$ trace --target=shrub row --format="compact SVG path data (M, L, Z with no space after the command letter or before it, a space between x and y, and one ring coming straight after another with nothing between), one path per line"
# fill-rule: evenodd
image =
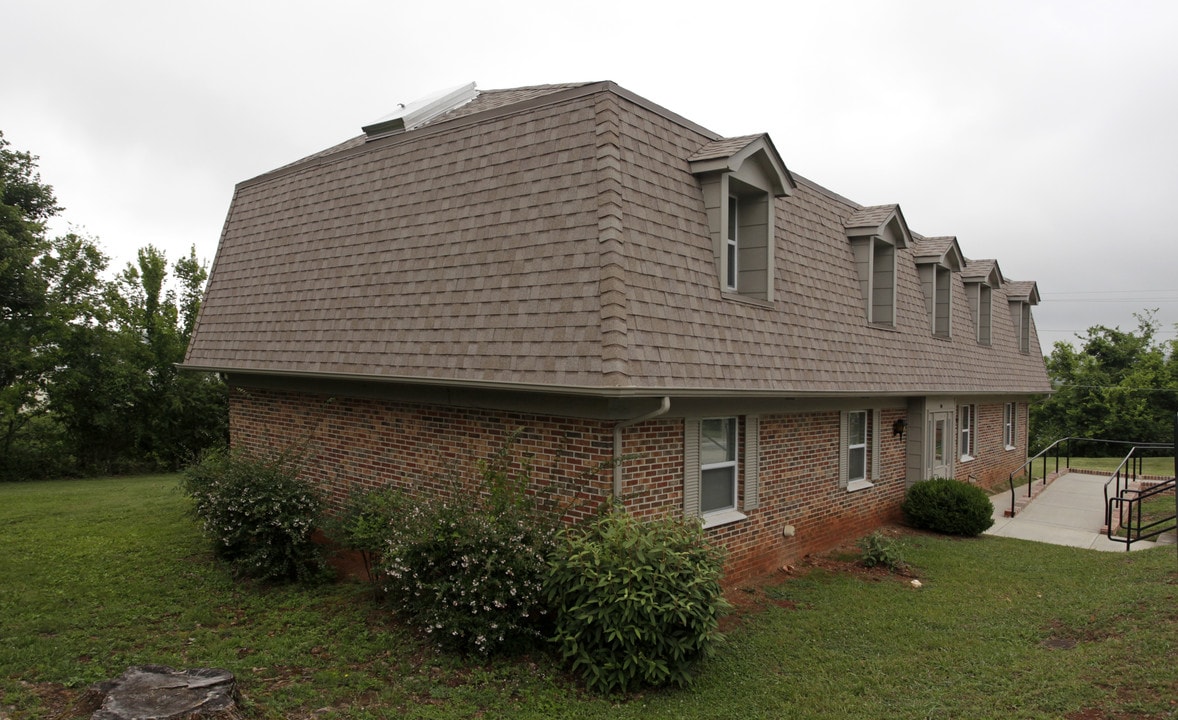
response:
M694 664L707 655L718 634L718 619L725 606L720 584L723 555L707 542L699 525L677 517L639 522L619 507L607 506L594 520L568 528L559 522L566 509L549 497L533 494L528 463L512 462L510 442L481 464L473 481L452 477L450 492L423 497L389 489L357 494L328 526L337 542L362 552L395 611L446 648L483 655L525 648L545 639L554 642L573 671L592 689L609 692L645 685L688 684ZM320 519L318 501L289 458L265 460L238 453L212 453L187 471L183 482L218 556L232 563L239 574L266 580L305 580L317 577L323 565L310 533Z

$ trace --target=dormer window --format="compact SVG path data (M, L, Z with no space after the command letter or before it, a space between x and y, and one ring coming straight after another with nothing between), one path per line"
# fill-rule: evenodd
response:
M738 240L739 232L739 202L736 195L728 195L728 207L726 241L726 257L725 288L730 291L738 291L739 259L739 244Z
M869 324L894 328L896 319L897 265L897 250L908 246L912 239L897 204L859 209L846 223L846 233L850 241L864 299L867 320Z
M914 244L914 251L931 331L934 336L947 339L951 337L952 301L952 274L960 271L964 262L957 245L956 237L940 237L938 238L918 238Z
M977 328L977 343L984 345L990 345L992 336L992 288L987 285L979 283L976 287L976 301L975 320Z
M775 198L791 194L795 184L766 134L715 141L706 145L688 160L692 170L699 178L713 240L720 291L724 293L769 302L773 299L775 272Z
M977 344L990 346L992 340L993 319L992 300L993 291L1002 287L1001 273L995 260L968 261L962 275L970 305L971 314L974 321Z
M1029 354L1031 345L1031 306L1039 303L1039 296L1036 283L1032 281L1009 281L1006 286L1012 321L1020 352Z

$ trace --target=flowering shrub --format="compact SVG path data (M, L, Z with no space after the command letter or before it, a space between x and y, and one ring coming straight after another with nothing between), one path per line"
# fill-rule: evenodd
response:
M605 692L624 691L636 685L688 684L693 663L710 653L712 642L718 638L718 618L726 606L720 584L723 555L707 543L700 525L676 518L639 521L619 508L610 508L591 523L565 531L551 561L545 593L556 611L555 639L565 659L591 689Z
M238 575L268 581L308 581L320 579L325 571L320 550L311 540L321 502L309 484L298 478L297 464L287 457L264 459L239 452L216 451L205 454L199 462L185 470L181 488L194 500L194 513L202 521L204 533L212 540L216 556L231 563Z
M510 470L509 443L490 460L479 464L481 487L465 487L456 481L448 499L431 496L405 504L405 514L390 525L382 562L385 591L395 606L444 647L483 654L516 649L541 638L549 614L544 606L542 585L554 532L555 516L541 511L527 491L530 469Z

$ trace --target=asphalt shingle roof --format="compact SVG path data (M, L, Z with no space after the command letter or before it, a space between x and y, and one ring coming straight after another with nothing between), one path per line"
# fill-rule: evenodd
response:
M228 372L318 374L445 384L496 384L605 394L671 391L752 395L1044 392L1050 390L1036 338L1029 354L1019 353L1009 313L994 313L993 344L981 347L966 330L947 340L931 336L914 257L935 238L898 250L896 328L869 327L846 228L884 221L898 206L861 207L801 177L792 196L776 198L777 277L773 304L742 302L722 295L702 193L688 162L736 152L759 134L723 140L607 82L481 92L476 99L418 129L370 142L361 137L237 186L185 365ZM973 327L963 284L954 282L953 328Z

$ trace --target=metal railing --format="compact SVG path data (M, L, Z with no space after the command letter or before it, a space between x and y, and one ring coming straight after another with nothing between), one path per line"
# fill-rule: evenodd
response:
M1043 464L1040 484L1046 486L1048 471L1048 460L1054 450L1055 467L1054 472L1058 473L1060 469L1061 448L1063 449L1065 461L1064 468L1070 470L1073 443L1097 443L1134 446L1105 486L1106 509L1108 505L1108 485L1116 478L1120 489L1120 476L1126 471L1126 463L1134 481L1141 472L1144 456L1136 453L1141 450L1157 450L1164 449L1173 450L1174 445L1167 443L1140 443L1092 438L1069 436L1055 441L1010 473L1008 480L1011 493L1010 514L1015 515L1017 495L1014 478L1021 477L1027 470L1027 498L1033 497L1034 475L1034 463L1041 459Z
M1153 519L1143 524L1142 509L1146 500L1175 492L1178 487L1178 478L1159 482L1147 489L1132 488L1127 487L1106 501L1106 518L1107 536L1109 540L1124 543L1127 551L1131 549L1131 543L1156 537L1175 528L1178 517L1178 497L1174 514ZM1126 531L1123 536L1117 533L1112 523L1113 513L1116 505L1118 521L1117 528Z

